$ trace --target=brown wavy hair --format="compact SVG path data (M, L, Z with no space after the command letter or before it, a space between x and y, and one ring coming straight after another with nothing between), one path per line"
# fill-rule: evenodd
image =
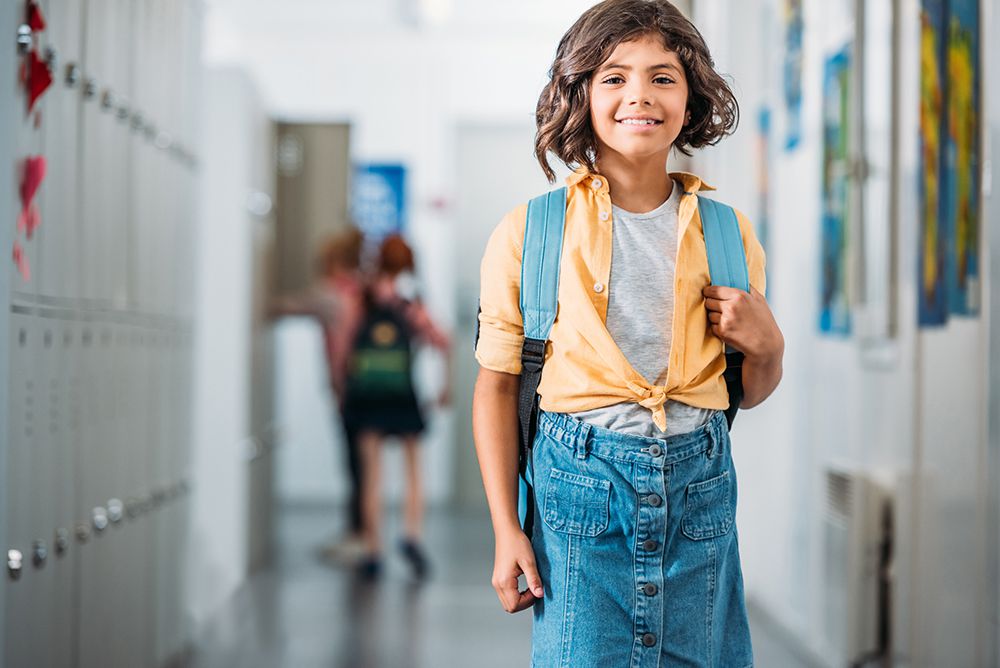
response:
M549 81L541 92L536 109L535 155L550 182L556 179L548 160L549 151L571 169L581 166L596 172L597 144L590 118L590 83L593 72L608 59L618 45L650 34L662 36L665 48L676 53L684 68L689 92L687 108L691 118L673 144L684 155L691 155L691 149L715 144L735 130L739 119L738 103L728 84L714 69L714 62L700 31L668 0L605 0L588 9L561 38L549 75Z
M415 267L413 251L400 234L391 234L385 238L380 246L377 267L379 273L395 276L405 271L413 271Z

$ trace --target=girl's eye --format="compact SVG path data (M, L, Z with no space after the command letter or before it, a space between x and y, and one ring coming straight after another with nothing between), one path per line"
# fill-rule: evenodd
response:
M624 82L624 78L619 75L612 75L605 78L601 83L610 84L619 84Z
M661 84L670 84L675 83L673 79L665 75L661 75L654 78L654 83Z

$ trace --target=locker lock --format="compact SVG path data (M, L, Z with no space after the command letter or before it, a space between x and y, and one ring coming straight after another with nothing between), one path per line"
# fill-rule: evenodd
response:
M33 542L32 555L32 562L36 568L40 568L44 566L48 556L48 551L46 543L40 539Z
M83 94L85 99L88 100L92 99L96 95L98 86L95 78L90 77L87 78L83 88Z
M75 534L78 542L82 543L86 543L89 539L91 532L90 525L85 522L81 522L76 525Z
M134 497L127 497L124 502L124 510L125 514L128 519L135 519L139 513L138 500Z
M144 119L142 113L136 109L132 114L130 125L132 131L137 133L143 129L144 125Z
M118 100L118 106L117 110L116 115L119 121L125 121L129 118L130 112L129 106L129 102L126 98L122 98Z
M17 50L20 55L26 55L29 51L32 45L32 38L33 36L31 27L27 24L23 24L18 27L17 34Z
M102 507L95 507L92 511L92 520L93 528L99 533L108 527L108 518L106 509Z
M70 541L69 531L63 528L61 528L56 530L54 543L57 555L60 556L66 553L69 547Z
M116 98L114 92L110 89L106 89L103 93L101 99L101 109L105 111L111 111L116 105Z
M21 551L14 549L8 550L7 563L8 572L11 579L15 580L19 579L21 573L23 557Z
M122 520L124 507L122 501L116 498L113 498L108 501L107 507L108 517L112 523L118 524Z
M51 71L55 71L58 66L58 53L55 48L51 46L47 46L44 53L44 60Z
M79 83L80 77L80 67L75 63L67 63L65 67L65 72L64 79L65 85L69 88L74 88Z

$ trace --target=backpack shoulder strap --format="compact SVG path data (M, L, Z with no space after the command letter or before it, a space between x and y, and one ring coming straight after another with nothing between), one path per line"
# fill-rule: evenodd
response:
M711 282L715 285L738 288L748 292L750 287L746 257L737 217L733 208L714 200L698 196L699 212L703 228ZM731 403L725 411L728 426L731 428L743 396L742 369L743 354L726 345L725 355L727 364L724 376Z
M533 498L531 474L529 466L531 449L537 423L538 405L537 389L541 379L546 343L557 312L560 265L566 209L567 188L563 187L531 200L528 205L522 252L520 302L524 331L522 350L522 367L518 406L520 432L519 483L519 510L522 527L527 535L531 535L533 520Z
M712 284L737 288L749 292L749 279L745 251L737 217L733 208L714 200L698 196L698 204L704 235Z

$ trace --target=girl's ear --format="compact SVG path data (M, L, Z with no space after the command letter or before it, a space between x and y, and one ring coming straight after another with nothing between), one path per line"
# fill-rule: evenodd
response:
M687 110L685 118L684 125L685 126L689 125L691 118L691 112Z

